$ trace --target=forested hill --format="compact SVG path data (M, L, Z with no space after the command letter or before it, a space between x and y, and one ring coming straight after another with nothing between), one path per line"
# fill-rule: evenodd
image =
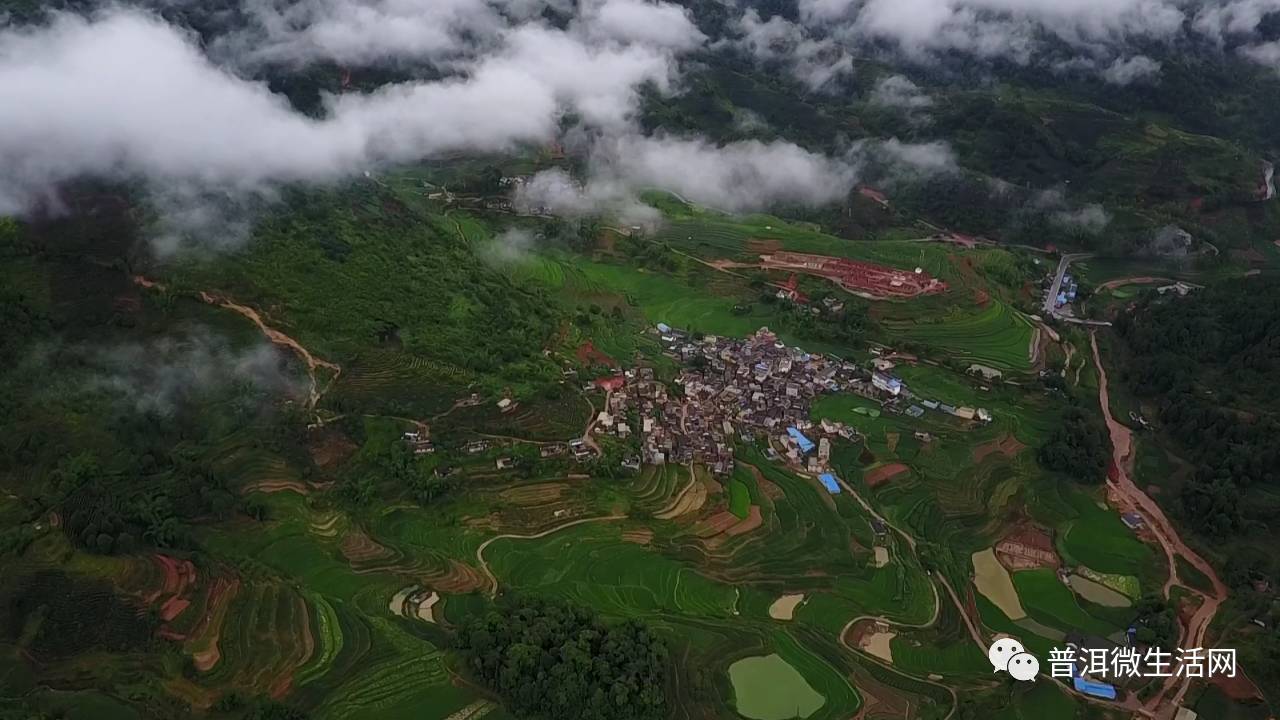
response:
M1280 280L1257 277L1210 286L1185 298L1165 298L1153 292L1141 299L1132 313L1119 315L1116 326L1129 352L1124 379L1141 396L1153 399L1159 410L1159 422L1180 445L1185 457L1195 466L1193 478L1181 489L1181 501L1187 520L1202 531L1221 538L1271 523L1275 508L1265 501L1280 485L1280 423L1277 419L1280 402L1274 389L1280 384Z

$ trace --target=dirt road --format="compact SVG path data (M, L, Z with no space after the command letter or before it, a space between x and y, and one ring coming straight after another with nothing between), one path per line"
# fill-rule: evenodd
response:
M491 599L496 596L498 591L498 581L483 556L485 549L494 542L503 539L518 539L527 540L538 539L575 526L589 523L613 521L625 519L627 515L619 514L605 516L577 519L534 534L503 534L495 536L483 542L477 549L475 554L478 565L489 581L490 589L489 595Z
M308 407L313 410L323 394L335 382L341 372L341 368L338 364L318 358L296 340L282 332L268 325L257 310L251 307L237 303L224 296L200 290L198 296L203 302L232 310L252 321L270 342L288 348L302 360L306 367L309 379ZM141 287L151 289L166 290L165 286L140 275L134 275L133 282ZM317 371L321 368L329 370L333 373L323 389L318 386Z
M1205 648L1208 629L1228 591L1212 566L1182 540L1160 507L1132 481L1131 474L1134 460L1132 452L1132 434L1129 428L1115 420L1110 411L1107 374L1101 360L1095 332L1090 335L1094 361L1098 373L1099 399L1113 445L1114 478L1109 478L1108 483L1118 498L1121 509L1141 514L1168 558L1170 578L1162 589L1167 600L1175 583L1204 598L1202 604L1194 613L1180 639L1179 646L1183 648ZM1190 678L1169 677L1156 694L1145 703L1145 709L1161 719L1172 718L1189 688ZM1214 591L1209 595L1188 587L1178 579L1177 555L1210 579Z

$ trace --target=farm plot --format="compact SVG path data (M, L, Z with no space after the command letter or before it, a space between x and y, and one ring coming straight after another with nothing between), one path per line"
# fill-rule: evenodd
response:
M736 708L742 716L756 720L786 720L790 718L807 718L825 704L825 698L810 686L803 676L778 654L740 659L729 667L729 674L734 690Z
M993 550L990 548L973 554L972 559L975 572L974 583L979 592L997 606L1009 619L1016 621L1027 616L1019 600L1016 589L1006 569L999 563Z
M1084 610L1070 589L1060 581L1053 570L1041 569L1021 571L1014 574L1013 580L1020 599L1030 617L1065 632L1079 631L1105 636L1116 632L1122 628L1091 615Z
M1094 499L1085 493L1077 493L1067 500L1079 516L1066 522L1059 530L1062 552L1074 561L1101 573L1138 576L1142 577L1150 568L1153 550L1136 538L1120 519L1117 512L1099 507Z
M538 540L503 539L492 544L485 553L491 568L500 580L500 586L559 597L618 616L630 617L669 613L714 618L732 617L736 594L731 587L712 581L692 568L639 545L623 541L619 528L582 525Z
M1002 302L992 301L986 309L975 312L955 308L944 316L933 318L928 322L894 319L883 320L882 324L891 335L923 344L962 361L982 364L1010 372L1021 372L1031 369L1029 353L1032 336L1032 323L1026 317Z

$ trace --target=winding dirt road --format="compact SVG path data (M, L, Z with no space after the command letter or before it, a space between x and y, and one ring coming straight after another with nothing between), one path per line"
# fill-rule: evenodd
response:
M535 534L503 534L495 536L483 542L477 549L475 554L478 565L489 581L490 587L489 598L496 597L498 590L498 580L487 563L483 556L485 549L494 542L503 539L513 539L526 540L539 539L574 526L590 523L614 521L625 519L627 516L623 514L616 514L606 516L576 519Z
M308 408L313 410L323 394L336 380L342 371L338 364L318 358L296 340L282 332L268 325L257 310L251 307L237 303L227 297L201 290L198 295L202 302L232 310L253 322L270 342L288 348L302 360L307 369L309 379ZM137 285L146 289L167 290L166 286L140 275L134 275L131 280ZM317 372L320 367L334 372L322 390L317 380Z
M1099 400L1113 445L1114 477L1109 477L1108 482L1123 510L1140 514L1164 550L1169 566L1169 579L1162 590L1167 600L1174 585L1180 585L1204 599L1183 630L1179 643L1181 648L1205 648L1207 632L1221 604L1227 597L1228 591L1211 565L1182 540L1162 510L1153 499L1134 484L1131 476L1134 460L1132 449L1132 431L1114 419L1110 411L1107 374L1100 357L1095 331L1090 333L1093 356L1098 375ZM1172 718L1190 686L1191 678L1170 677L1145 704L1146 711L1161 719ZM1191 588L1179 580L1176 560L1179 556L1209 579L1213 588L1212 596Z

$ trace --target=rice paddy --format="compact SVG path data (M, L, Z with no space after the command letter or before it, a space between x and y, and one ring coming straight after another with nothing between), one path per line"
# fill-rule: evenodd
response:
M742 715L753 720L786 720L790 718L809 718L825 703L825 698L806 682L803 676L777 653L766 656L743 658L729 666L729 673L734 690L736 710Z

